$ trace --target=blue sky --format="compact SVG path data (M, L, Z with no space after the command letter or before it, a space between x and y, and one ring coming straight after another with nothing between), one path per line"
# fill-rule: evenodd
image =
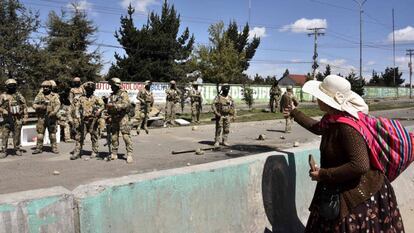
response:
M320 70L324 72L324 64L330 64L335 72L346 74L352 70L359 73L359 8L355 0L250 0L250 17L251 33L261 37L261 43L247 73L252 76L256 73L264 76L269 75L275 75L279 78L287 67L291 73L304 74L311 71L311 64L307 63L311 61L313 54L313 38L307 36L307 27L326 27L325 35L318 38L318 59L321 65ZM414 0L369 0L364 4L363 23L363 73L366 78L370 77L373 69L380 72L393 65L392 34L392 7L395 12L396 64L403 73L403 77L408 81L408 57L405 50L414 47ZM182 20L182 29L187 26L195 36L197 44L203 44L208 42L208 34L207 30L210 24L223 20L227 25L230 20L235 20L240 26L249 21L249 0L168 0L169 4L174 4ZM78 0L77 4L86 11L99 30L96 36L96 43L119 46L112 33L119 28L121 15L126 14L126 7L130 1L137 10L135 19L138 26L146 21L146 15L151 11L160 12L163 0ZM39 11L43 25L45 24L48 12L54 10L67 9L72 1L62 0L21 0L28 8ZM99 46L104 58L104 73L114 60L114 52L122 53L122 49L105 46Z

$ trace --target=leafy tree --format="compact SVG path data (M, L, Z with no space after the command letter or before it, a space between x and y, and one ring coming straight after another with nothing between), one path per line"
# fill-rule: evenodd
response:
M319 81L323 81L323 80L325 77L322 73L318 72L316 75L316 80Z
M323 73L323 77L328 77L326 76L331 75L331 68L329 64L327 64L325 68L325 72Z
M193 67L200 71L206 82L216 83L218 88L218 83L235 83L235 81L239 80L242 75L243 68L241 64L245 59L245 53L240 53L235 49L232 41L228 37L225 31L223 21L209 26L209 35L210 45L202 45L198 47L192 59Z
M72 78L78 76L84 81L95 81L99 79L99 72L102 66L100 58L101 56L97 50L91 51L87 50L94 42L93 37L97 30L92 21L89 20L85 12L80 10L74 4L74 9L68 18L66 12L62 11L60 16L55 11L50 11L47 23L47 29L48 35L44 39L46 45L45 50L45 68L44 79L58 79L66 87Z
M369 81L369 85L374 86L380 86L384 85L384 81L380 75L374 70L372 72L372 77Z
M252 88L249 87L251 86L244 86L243 89L243 96L242 100L245 102L249 109L250 111L254 103L254 98L253 96L254 92Z
M256 84L264 84L265 80L263 77L256 73L256 74L253 79L253 83Z
M36 70L36 59L38 56L39 49L35 44L31 43L31 34L37 30L39 26L39 16L26 8L19 0L0 0L0 78L1 86L4 87L4 81L9 78L16 79L19 83L28 85L27 87L37 83L36 78L38 77L33 77L33 71ZM27 97L32 93L23 93ZM31 88L23 88L30 92Z
M401 78L402 76L402 72L399 72L399 68L397 66L395 69L395 84L394 81L394 68L390 67L385 68L385 72L381 74L381 77L386 87L387 86L391 86L396 87L394 86L399 86L404 83L405 80Z
M116 63L111 66L108 74L108 78L116 76L123 80L138 81L152 80L153 81L169 81L175 79L184 79L189 71L188 60L192 52L195 39L190 33L187 27L179 37L178 33L180 26L180 15L178 15L173 5L169 6L165 0L162 9L161 15L151 12L148 18L148 22L140 29L136 28L133 17L135 11L130 4L126 16L121 16L121 26L115 34L116 38L125 51L125 55L115 54Z
M241 62L242 68L243 66L243 71L247 70L249 66L249 62L254 56L257 49L260 44L260 38L254 36L252 40L249 43L249 26L250 25L246 24L241 32L237 31L240 29L235 21L231 21L229 24L227 29L225 33L226 33L230 41L232 41L234 47L237 51L240 54L244 53L244 58Z
M350 82L351 86L351 90L358 94L362 96L364 95L364 91L365 81L361 76L361 78L357 77L355 73L353 72L352 72L345 78Z
M275 75L271 76L267 76L265 80L265 84L270 85L272 85L277 82L277 79Z

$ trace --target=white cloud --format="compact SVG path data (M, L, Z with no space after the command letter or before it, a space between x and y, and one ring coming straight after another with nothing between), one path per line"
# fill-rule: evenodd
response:
M395 40L397 43L400 42L405 42L414 41L414 27L408 26L407 27L402 29L398 30L395 31ZM390 41L390 43L393 39L393 33L390 33L388 36L388 41Z
M331 68L331 73L334 74L341 73L342 75L346 75L350 73L351 72L357 72L357 69L352 65L348 64L348 62L344 59L337 59L331 60L324 58L322 58L319 60L320 66L319 68L321 72L324 72L326 68L326 65L329 64Z
M158 5L159 3L159 1L157 0L122 0L121 5L125 8L126 8L131 4L134 9L141 12L147 12L150 5Z
M71 3L69 3L68 2L67 7L72 9L77 8L78 10L85 11L91 11L92 9L93 4L89 2L86 0L80 0L82 1L78 1Z
M374 61L368 61L366 65L371 66L377 63Z
M272 64L268 64L252 63L247 71L245 71L246 74L253 77L256 74L258 74L262 76L263 77L276 75L278 79L281 75L285 71L286 67L280 67L276 65ZM292 70L290 69L289 69L290 71Z
M286 25L282 27L283 28L279 30L283 32L288 31L290 31L296 33L302 33L309 32L308 28L327 28L327 20L325 19L311 19L301 18L292 24Z
M267 36L266 32L266 28L264 27L254 27L253 29L249 31L249 40L253 39L254 35L255 36L259 38L265 37Z

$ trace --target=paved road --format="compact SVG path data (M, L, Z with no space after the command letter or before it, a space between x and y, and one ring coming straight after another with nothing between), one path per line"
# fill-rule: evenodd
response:
M292 134L283 134L284 122L279 120L257 122L239 123L232 123L230 139L231 147L217 151L210 151L201 156L190 153L175 155L170 154L172 150L184 150L209 147L213 144L214 126L210 125L199 126L194 132L191 127L164 128L152 129L149 135L133 136L135 162L130 165L121 159L109 162L95 159L88 160L82 159L74 161L69 160L70 152L75 145L62 143L59 146L60 154L45 153L40 155L31 155L31 148L24 148L28 151L22 157L10 156L5 159L0 160L0 194L56 186L63 186L71 190L79 185L106 178L121 176L192 165L233 158L272 150L292 147L294 142L306 143L319 140L319 137L308 132L298 125L294 124ZM411 118L414 114L414 108L404 110L397 110L377 112L380 116L403 118ZM267 138L264 142L256 140L259 134L266 134ZM88 139L85 148L86 152L90 155L90 144ZM414 125L414 121L402 121L406 125ZM108 149L102 146L105 140L100 140L101 151ZM125 153L122 141L120 153ZM53 171L59 171L61 175L53 175ZM101 156L107 155L102 151ZM280 139L282 135L286 139Z

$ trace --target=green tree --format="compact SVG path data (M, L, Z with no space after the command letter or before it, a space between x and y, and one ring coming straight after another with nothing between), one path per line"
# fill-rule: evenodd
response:
M384 81L380 75L374 70L372 72L372 76L370 80L369 81L369 85L374 86L380 86L384 85Z
M246 104L248 107L250 111L254 103L254 92L252 88L249 87L251 86L245 86L244 84L243 89L243 97L242 99Z
M316 75L316 80L319 81L323 81L323 80L325 77L322 73L318 72Z
M133 17L135 11L130 4L126 16L121 16L121 26L115 34L116 38L125 51L125 55L115 54L116 63L111 66L108 74L108 78L116 76L123 80L138 81L152 80L153 81L169 81L175 79L181 80L185 78L187 73L191 71L188 65L188 61L193 49L195 38L191 35L187 27L179 37L178 33L180 26L180 15L178 15L173 5L169 6L165 0L162 9L161 16L151 11L146 24L141 27L141 29L136 28Z
M328 77L326 76L331 75L331 68L329 64L327 64L325 68L325 72L323 73L323 77Z
M256 73L256 74L253 79L253 83L256 84L264 84L265 80L263 77Z
M244 52L240 53L235 49L232 41L228 37L225 31L223 22L211 25L209 28L209 35L210 45L202 45L198 47L192 59L193 67L201 72L205 82L217 83L217 89L219 83L235 83L236 80L240 80L243 70L242 61L246 60Z
M92 21L89 20L85 12L80 10L74 5L74 9L68 18L66 12L62 11L60 16L52 10L49 14L47 24L47 30L48 34L44 39L46 45L45 50L45 68L44 79L57 79L64 84L68 84L73 77L78 76L84 81L94 81L98 80L101 67L100 53L96 50L92 51L87 50L94 42L92 39L97 30Z
M364 79L362 78L357 77L355 73L353 72L352 72L345 78L350 82L351 86L351 90L358 94L362 96L364 95L364 88L365 84L366 84Z
M397 66L395 69L395 84L394 81L394 68L390 67L385 68L385 72L381 74L381 77L385 85L386 86L390 86L392 87L399 86L404 83L405 80L401 78L402 76L402 72L399 72L399 68Z
M249 39L249 33L250 29L248 24L246 24L241 32L237 31L240 29L235 21L231 21L229 24L227 29L225 33L226 33L228 37L232 42L234 47L237 51L239 53L244 55L244 59L240 62L243 68L243 72L244 71L248 69L250 60L253 58L259 45L260 45L260 38L254 36L250 42Z
M31 42L31 36L33 32L37 31L39 24L39 16L26 8L19 0L0 0L0 78L1 86L4 87L4 81L9 78L16 79L21 84L25 84L29 87L33 84L37 84L36 77L32 76L36 68L36 63L35 59L39 56L38 51L39 51L38 46ZM24 93L27 98L32 93ZM30 92L31 88L25 88L23 89Z

